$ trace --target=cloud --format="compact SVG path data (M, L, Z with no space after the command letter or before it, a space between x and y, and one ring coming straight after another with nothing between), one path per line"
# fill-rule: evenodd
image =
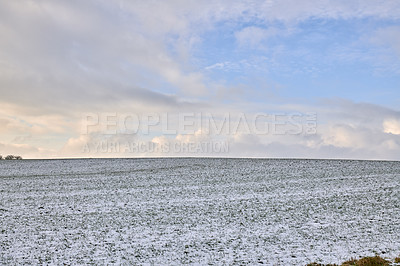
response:
M30 145L26 144L22 144L4 143L0 142L0 155L5 156L10 154L13 155L17 155L21 156L25 159L38 158L54 158L56 155L56 151L51 149L48 149L40 148Z
M180 132L179 117L169 116L168 131L176 129L176 133L167 132L162 122L152 127L148 133L143 128L142 122L138 132L130 134L116 134L110 135L100 131L92 132L87 135L78 135L74 137L70 137L62 149L52 155L59 157L123 157L164 156L206 156L229 157L273 157L296 158L331 158L399 160L400 139L399 128L400 115L395 111L370 104L360 104L338 100L331 100L329 105L318 105L316 132L307 133L307 130L293 131L293 125L287 119L282 120L284 129L280 128L274 129L272 115L265 120L269 125L269 130L265 131L260 125L255 129L252 124L254 113L249 111L245 114L249 128L243 126L236 126L240 113L234 112L230 113L230 130L221 129L214 131L207 127L205 117L201 118L203 124L198 123L196 113L186 118L185 122L193 126L185 129L192 132ZM213 114L213 118L219 129L226 116L226 108L207 110ZM297 105L292 108L304 113L311 107ZM227 150L212 150L214 144L227 145ZM202 145L209 145L208 149L196 150ZM369 119L370 113L374 113L373 119ZM159 147L170 147L164 151ZM278 115L283 111L276 111ZM280 107L287 110L288 107ZM265 122L262 118L259 122Z
M25 136L38 136L52 134L60 134L65 133L66 129L71 127L72 123L64 119L65 117L57 115L30 116L20 116L17 118L13 116L5 115L1 115L4 111L3 109L0 113L0 125L1 123L0 132L2 135Z
M381 45L386 46L394 50L400 58L400 27L398 26L389 26L387 27L379 28L379 29L375 31L373 36L371 37L371 41L374 43Z
M393 134L400 135L400 119L388 118L383 121L383 124L384 132L387 133Z
M396 1L389 0L380 2L372 1L374 0L364 1L321 1L317 2L310 0L303 1L285 0L283 1L267 1L255 6L258 10L256 11L263 19L277 19L287 21L294 20L296 21L303 20L310 17L320 18L322 17L336 19L341 18L348 19L352 18L369 17L373 16L381 18L390 18L394 19L399 17L400 4Z
M185 70L170 55L167 48L157 39L170 32L161 33L157 37L145 36L146 29L140 30L140 27L131 27L137 18L124 22L122 17L130 13L125 10L118 11L112 8L108 9L106 3L91 4L82 3L76 6L69 2L40 2L27 1L18 3L2 3L3 16L0 31L3 37L0 43L0 81L2 97L1 101L9 104L22 105L37 112L66 112L73 109L103 105L105 101L112 103L130 99L133 103L142 102L172 105L178 101L158 88L166 82L172 84L174 93L180 92L184 95L203 94L206 90L201 73Z
M337 99L323 100L313 107L317 116L317 132L313 134L276 134L270 130L269 134L239 134L230 139L230 152L236 156L265 157L306 158L335 158L400 160L400 151L400 112L374 104L356 103L347 100ZM305 114L310 107L306 105L296 105L291 107L287 105L280 107L284 110L292 109Z
M376 134L374 134L368 130L364 128L357 127L353 127L349 125L344 125L336 124L328 128L322 136L324 146L325 145L331 145L336 147L345 148L351 148L355 149L362 148L372 145L376 142ZM368 139L372 137L375 139Z
M165 103L173 105L180 101L180 97L191 97L204 96L211 92L201 71L189 67L173 54L190 54L193 40L201 41L203 33L212 29L216 23L226 21L245 21L249 19L257 19L262 24L277 20L297 22L307 18L317 17L332 18L341 17L345 18L375 16L381 18L398 18L400 6L396 1L370 2L326 2L304 1L300 3L295 1L254 1L250 4L245 4L240 1L201 1L169 2L153 4L145 2L113 1L83 2L71 1L25 1L1 2L0 32L3 37L0 42L0 91L2 95L1 102L26 107L27 112L68 112L68 110L102 105L106 102L118 104L121 100L131 100L133 104L143 102L158 104ZM240 45L260 46L267 38L279 34L277 29L263 26L248 26L235 34ZM169 90L163 89L167 83Z
M76 137L71 137L59 151L56 157L69 158L84 158L91 157L99 158L122 157L134 157L150 155L146 150L136 150L132 145L134 144L140 147L140 143L147 145L148 141L139 139L135 134L124 135L124 134L111 135L100 132L92 132L89 134L83 134Z
M259 27L251 26L243 29L235 33L236 41L237 41L239 46L241 47L252 48L252 49L257 48L264 48L265 46L264 42L269 38L274 36L278 34L279 31L277 29L273 28L264 29Z
M258 49L267 47L268 41L287 32L308 19L344 19L365 18L395 20L400 19L400 2L394 1L267 1L161 1L155 3L151 1L38 1L23 0L19 1L1 1L0 6L0 65L0 138L2 150L34 157L53 156L87 156L80 151L85 144L95 145L104 140L104 136L95 135L79 136L81 114L85 112L128 112L132 113L201 111L206 110L220 116L227 110L250 112L261 110L297 110L316 109L321 118L321 131L315 136L256 136L252 135L220 136L224 140L232 141L232 156L259 154L263 156L326 156L330 154L354 157L367 155L379 158L399 158L395 153L399 146L399 115L397 111L371 104L339 100L326 101L315 106L310 105L294 106L267 103L257 104L258 97L249 97L249 84L230 86L224 81L212 79L209 75L212 71L233 69L238 73L248 61L220 60L205 69L197 62L203 59L196 52L207 39L207 33L213 32L223 24L240 47ZM373 38L377 43L399 53L399 27L384 27L376 31ZM213 140L199 133L192 135L180 135L169 138L158 135L136 140L140 142L164 143L168 141L189 143ZM109 141L128 141L120 136L105 139ZM277 68L270 58L266 67ZM223 104L227 99L236 101L233 105ZM280 102L290 102L287 98Z

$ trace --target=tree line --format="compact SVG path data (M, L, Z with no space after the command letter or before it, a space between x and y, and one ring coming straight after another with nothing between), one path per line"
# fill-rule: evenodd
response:
M20 160L23 158L20 156L12 155L8 155L4 157L1 155L0 156L0 160Z

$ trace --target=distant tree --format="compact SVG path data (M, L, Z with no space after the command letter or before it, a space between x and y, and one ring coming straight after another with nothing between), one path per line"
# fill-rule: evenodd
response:
M2 159L9 160L20 160L24 159L20 156L11 155L7 155L7 156L3 158L2 156Z
M5 158L5 160L11 160L15 159L14 155L7 155Z
M3 158L1 154L0 156L0 160L4 159Z

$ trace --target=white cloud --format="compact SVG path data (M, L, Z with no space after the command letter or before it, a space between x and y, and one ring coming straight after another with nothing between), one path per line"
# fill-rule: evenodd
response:
M241 47L252 48L265 48L265 43L264 43L267 39L276 35L279 33L278 29L272 28L265 29L258 27L252 26L244 28L240 31L235 33L235 36L239 46Z
M393 134L400 135L400 119L389 118L384 120L383 123L384 132L387 133Z
M190 64L192 51L203 40L202 35L220 23L228 22L240 24L255 20L258 26L245 27L235 34L238 45L262 49L268 39L283 33L280 29L268 26L272 22L283 22L285 30L308 18L371 18L400 19L400 1L394 1L252 1L248 2L238 1L124 1L22 1L1 1L0 6L0 101L2 108L0 115L1 148L6 152L39 157L55 154L54 150L44 148L49 138L60 137L53 148L64 146L57 156L82 156L82 145L103 140L102 136L78 136L81 112L126 111L130 112L206 110L220 114L229 108L246 111L257 109L251 102L229 106L221 104L219 100L227 99L226 95L238 99L245 94L241 88L232 88L207 80L207 76ZM399 158L386 152L383 146L394 151L399 147L399 116L397 112L371 105L346 102L335 102L326 107L316 106L329 123L319 135L313 138L292 137L283 136L271 138L248 135L241 135L231 139L234 146L233 155L241 156L245 147L250 153L272 156L288 154L324 156L329 149L333 152L349 152L349 156L359 156L377 150L380 157ZM391 48L399 52L399 27L390 27L377 31L376 38L385 40ZM192 135L180 135L173 141L194 142L209 140L199 133ZM224 61L211 66L207 70L222 68L237 68L234 62ZM218 95L212 104L201 100L211 95ZM151 138L154 143L170 141L162 136ZM261 110L279 108L275 105L263 106ZM385 134L375 132L383 126Z
M334 125L328 129L322 137L324 145L331 145L336 147L345 148L352 148L356 149L365 147L366 145L370 143L360 128L355 128L348 125Z
M399 58L400 56L400 27L398 26L389 26L387 27L381 28L377 30L371 38L371 41L376 44L388 47L394 51L397 55Z
M382 1L378 3L373 1L354 2L350 4L346 1L333 2L297 1L254 1L250 3L244 3L240 1L205 1L159 2L155 4L151 2L111 1L86 2L76 1L26 1L1 2L0 31L3 37L0 42L0 88L2 95L1 101L11 104L24 105L32 109L50 111L74 109L96 104L100 105L105 101L118 101L130 99L134 103L149 100L146 96L158 91L161 97L167 98L160 89L167 82L170 86L169 94L180 96L203 96L211 91L205 83L203 74L189 67L171 54L171 48L181 54L190 54L193 42L201 41L201 36L204 32L213 28L216 22L227 21L244 21L257 18L261 24L277 20L297 22L310 17L341 17L345 18L371 16L382 18L399 18L399 6L398 1ZM267 38L278 33L277 29L250 26L237 33L238 42L244 45L257 46Z
M21 156L25 159L38 158L54 158L57 154L55 150L42 148L37 147L32 145L24 144L4 143L0 142L0 155L5 156L10 154L13 155L17 155Z
M57 153L51 153L57 157L126 157L161 156L205 156L240 157L270 157L301 158L338 158L361 159L386 159L399 160L400 134L395 134L399 128L399 120L387 118L397 113L391 110L372 105L362 105L349 102L332 101L329 106L319 106L316 134L305 134L306 130L296 134L279 130L275 131L270 127L267 133L255 132L251 124L253 113L249 112L245 115L249 118L250 133L242 129L237 132L222 130L220 134L210 132L204 127L198 127L197 121L194 121L193 134L177 132L177 134L163 134L162 125L158 124L147 134L141 131L137 134L123 135L107 135L100 132L93 132L88 135L78 135L69 139L63 148ZM200 152L194 152L190 150L191 146L217 143L228 143L230 149L222 153L215 152L211 149ZM213 113L215 121L223 122L226 108L207 110ZM231 117L231 127L235 128L238 113L232 112ZM168 130L180 128L177 122L171 118ZM305 113L308 106L298 105L291 107ZM161 147L167 145L171 148L165 151L153 147ZM374 113L374 119L368 117L370 112ZM37 156L43 153L36 151ZM133 144L135 149L129 149ZM32 149L31 154L35 153Z

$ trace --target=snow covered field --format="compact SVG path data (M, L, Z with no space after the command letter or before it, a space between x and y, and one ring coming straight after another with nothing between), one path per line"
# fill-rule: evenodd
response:
M79 264L86 263L104 264L137 263L187 264L255 263L262 262L272 265L300 265L315 261L326 263L337 263L353 257L377 254L392 259L400 254L400 162L321 160L217 159L85 159L81 160L40 160L0 161L0 264L53 263Z

